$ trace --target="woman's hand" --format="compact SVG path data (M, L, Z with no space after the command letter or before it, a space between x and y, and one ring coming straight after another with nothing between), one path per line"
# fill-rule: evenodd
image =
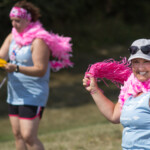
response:
M97 93L98 89L99 90L96 79L94 77L93 78L91 74L86 75L83 79L83 85L86 89L88 91L92 94Z
M86 90L90 92L92 97L101 113L109 120L113 123L119 123L120 121L120 103L114 104L111 100L107 98L99 88L96 80L91 74L86 75L83 79L83 85L85 86Z
M7 63L4 67L5 70L10 73L15 71L17 66L15 64Z

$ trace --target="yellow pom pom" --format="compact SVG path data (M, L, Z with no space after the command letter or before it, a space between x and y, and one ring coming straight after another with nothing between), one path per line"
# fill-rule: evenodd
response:
M0 59L0 67L4 67L5 65L6 64L7 64L6 60L2 59Z

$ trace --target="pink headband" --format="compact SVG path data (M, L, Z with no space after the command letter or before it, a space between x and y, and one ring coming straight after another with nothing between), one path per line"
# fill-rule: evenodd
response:
M9 16L12 17L16 17L26 19L30 21L31 21L31 14L27 12L27 10L23 8L17 7L13 7L10 12Z

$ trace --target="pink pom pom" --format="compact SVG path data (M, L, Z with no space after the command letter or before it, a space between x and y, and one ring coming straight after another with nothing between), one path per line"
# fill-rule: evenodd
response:
M106 79L111 81L112 82L116 85L119 86L119 84L123 84L125 80L126 81L127 80L131 73L131 67L130 69L129 64L126 58L124 58L120 61L115 61L114 59L110 59L102 61L103 62L98 62L92 65L90 65L85 74L86 77L89 73L97 79L102 80L104 80L105 77Z

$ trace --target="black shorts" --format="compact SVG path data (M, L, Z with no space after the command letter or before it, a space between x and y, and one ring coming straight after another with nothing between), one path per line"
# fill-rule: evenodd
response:
M14 105L8 104L8 113L10 117L13 116L19 117L21 119L27 119L31 120L37 118L35 117L39 117L41 120L44 109L44 107L38 106L22 105Z

